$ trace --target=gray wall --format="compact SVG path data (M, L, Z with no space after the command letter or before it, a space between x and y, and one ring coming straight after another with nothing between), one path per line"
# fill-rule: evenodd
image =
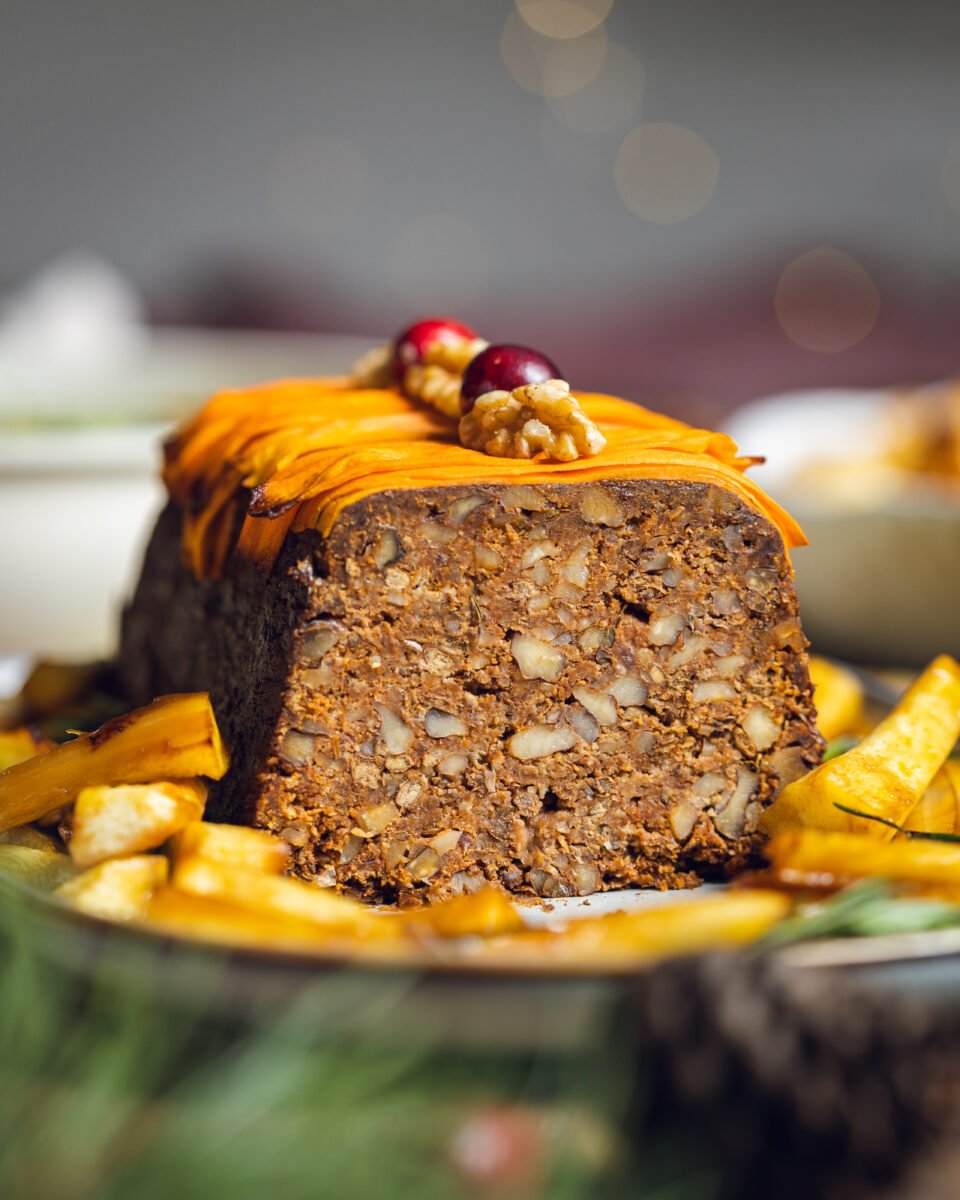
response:
M940 184L940 165L950 140L960 135L960 4L953 0L873 1L617 0L606 27L643 64L643 108L606 133L578 133L564 126L548 103L518 86L504 68L499 46L508 0L0 0L0 282L11 281L63 249L81 246L108 256L157 297L169 297L211 263L246 262L317 289L329 325L388 331L411 310L455 308L500 337L518 313L549 312L550 320L583 325L623 303L645 307L692 296L826 242L850 250L876 275L894 270L900 287L928 294L960 277L960 213L950 209ZM677 225L654 225L627 211L613 184L613 164L621 139L641 119L687 124L715 147L721 168L716 192L704 211ZM328 165L311 183L294 147L305 139L319 139Z

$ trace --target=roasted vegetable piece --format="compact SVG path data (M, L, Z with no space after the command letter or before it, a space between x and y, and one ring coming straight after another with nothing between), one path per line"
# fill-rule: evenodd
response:
M69 802L85 787L137 783L200 776L218 779L226 772L228 762L207 693L165 696L147 706L109 721L92 734L85 734L0 773L0 831L33 821Z
M811 657L809 665L811 682L814 686L814 702L817 712L817 724L825 740L829 741L858 729L863 721L864 709L864 694L861 684L853 672L826 658Z
M76 874L76 868L67 854L52 853L48 850L15 844L0 844L0 875L45 891L55 888Z
M914 808L903 822L904 830L912 832L953 834L959 832L957 824L958 806L958 799L951 773L946 764L939 771ZM894 834L894 840L901 840L908 837L908 832Z
M36 664L24 683L17 701L27 720L36 720L58 713L86 696L104 673L105 664L101 662L67 663L41 661Z
M829 875L850 879L874 876L895 881L923 884L960 884L960 844L917 839L901 840L886 843L855 833L843 833L806 829L783 832L770 840L766 852L777 872L788 881L792 872L807 877Z
M0 834L0 844L6 844L26 847L54 854L66 854L66 848L60 839L55 835L39 829L31 825L24 825L15 827Z
M472 936L488 937L523 930L524 922L518 911L502 891L489 887L475 893L456 897L419 909L401 913L397 919L413 932L421 932L445 938Z
M597 966L626 964L652 958L696 953L720 947L747 944L758 939L791 910L791 899L777 891L743 889L687 901L683 900L650 910L609 914L601 917L572 920L563 930L538 930L488 939L472 948L471 960L488 962L503 961L548 965L560 962L579 970L589 971Z
M400 924L394 917L379 914L356 901L299 880L268 875L230 866L224 863L191 857L177 863L172 880L173 886L181 891L222 901L264 914L310 921L328 928L357 936L395 936L403 934Z
M168 933L216 944L237 945L268 950L283 949L311 952L323 950L346 954L352 953L358 944L351 934L339 928L331 929L315 922L273 912L263 912L203 896L190 894L169 886L159 888L151 898L147 915L147 924Z
M185 826L172 840L169 848L170 856L175 867L193 857L263 874L280 875L284 873L289 861L289 848L286 842L263 830L209 822L193 821Z
M760 829L771 835L786 829L801 827L862 833L877 840L890 840L894 831L875 822L843 812L835 806L842 804L902 824L952 750L960 733L960 666L951 657L940 656L923 672L887 717L855 747L785 787L760 820Z
M125 857L157 848L186 825L202 816L207 794L206 784L198 780L179 780L159 783L92 787L81 790L74 805L69 853L80 868L90 867L107 859Z
M101 863L75 876L57 888L53 895L71 907L90 915L116 921L142 920L146 916L152 893L166 881L168 870L168 860L160 855L141 855Z
M43 753L52 748L54 744L29 727L22 727L0 733L0 771Z

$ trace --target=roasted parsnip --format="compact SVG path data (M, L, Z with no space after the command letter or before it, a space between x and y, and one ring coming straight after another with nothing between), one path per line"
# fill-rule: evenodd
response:
M75 876L59 886L53 895L71 907L90 915L116 921L140 920L146 916L151 896L166 880L168 872L168 860L162 855L141 855L103 862Z
M357 936L396 936L403 933L400 925L393 917L380 914L349 898L300 880L263 874L217 862L191 857L177 863L172 878L173 887L182 892L217 900L267 915L291 917Z
M228 762L207 693L161 697L145 707L107 722L100 729L53 748L41 756L19 763L0 774L0 831L33 821L73 800L84 787L138 783L201 776L218 779L226 772Z
M199 780L176 780L156 783L89 787L81 790L74 805L69 853L79 867L86 868L108 859L124 857L157 848L189 823L201 819L207 794L206 784Z
M901 824L917 803L952 750L960 733L960 666L951 657L940 656L922 673L896 706L857 746L785 787L761 819L760 828L770 836L786 829L802 827L860 833L878 840L889 840L895 831L876 822L844 812L838 805L844 805Z
M197 821L189 822L170 842L169 853L175 867L191 858L220 863L233 868L271 875L283 875L288 864L290 853L288 844L266 831L248 827Z
M782 832L770 840L766 852L775 870L788 879L793 872L799 877L830 876L848 880L872 876L896 881L923 884L960 884L960 844L921 839L898 840L885 843L857 833L830 832L810 829Z
M814 688L814 702L817 712L817 724L824 738L829 741L839 736L857 731L862 724L864 713L864 693L860 682L852 672L831 660L815 656L810 659L810 675Z

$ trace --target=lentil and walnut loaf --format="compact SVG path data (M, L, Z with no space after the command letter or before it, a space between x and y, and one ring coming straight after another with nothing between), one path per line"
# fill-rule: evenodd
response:
M490 880L512 891L555 897L629 885L687 886L750 861L757 845L756 821L780 785L815 765L821 753L792 578L781 532L768 516L725 487L677 472L678 478L534 479L374 489L340 508L327 531L288 529L269 573L240 553L225 557L219 577L208 578L182 561L189 505L171 503L157 526L134 599L125 615L121 662L133 699L197 688L211 691L234 766L213 794L209 816L268 827L290 841L298 874L376 899L407 902L471 890Z

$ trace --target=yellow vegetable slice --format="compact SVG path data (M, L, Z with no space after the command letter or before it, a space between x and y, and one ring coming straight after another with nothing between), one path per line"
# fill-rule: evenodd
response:
M619 913L572 921L563 930L537 930L487 939L471 947L469 961L491 964L506 963L538 969L562 965L566 969L589 971L606 967L621 967L644 961L748 944L761 937L789 913L793 902L783 891L745 889L674 902L651 910Z
M839 810L838 803L901 824L926 790L952 750L960 733L960 666L952 658L941 656L928 666L895 707L857 746L785 787L760 820L760 830L771 835L786 829L802 827L862 833L877 840L889 840L895 831L876 822Z
M70 906L89 915L116 921L140 920L145 918L153 892L166 881L168 869L167 859L159 855L141 855L101 863L77 875L57 888L53 895Z
M69 848L70 855L79 867L86 868L108 859L126 857L159 847L191 821L197 821L202 815L207 794L206 784L198 780L179 780L171 782L91 787L81 790L75 802Z
M926 833L939 833L954 834L960 831L957 826L958 798L951 773L945 763L921 797L918 803L903 822L904 831ZM909 834L904 832L895 834L894 840L902 840L908 838Z
M960 844L919 839L899 840L885 843L856 833L843 833L806 829L780 833L769 842L766 852L774 867L783 876L790 871L802 876L824 875L847 880L874 876L900 882L960 884Z
M156 782L161 780L199 776L220 779L229 764L207 693L163 696L145 707L107 722L100 729L53 748L43 755L17 764L0 774L0 831L33 821L73 800L82 789L89 786Z
M411 931L430 934L444 938L454 938L468 936L488 937L522 930L525 926L519 912L503 892L493 887L487 887L475 893L456 897L415 910L403 912L397 919Z
M173 874L172 885L183 892L220 901L266 915L312 922L332 930L354 935L395 936L403 933L399 923L390 917L376 912L349 898L300 880L263 874L217 862L191 857L178 863Z
M841 735L851 733L858 729L863 719L864 709L864 690L854 673L830 660L815 656L810 659L809 670L814 689L814 702L817 712L817 724L825 740L829 741Z
M166 885L158 889L151 898L146 916L147 925L166 933L209 943L268 950L283 949L310 952L333 947L348 954L356 943L351 935L329 929L314 922L268 912L261 912L208 897L190 894Z
M193 821L185 826L170 842L170 856L175 867L193 857L263 874L282 875L288 865L290 853L288 844L264 830L209 822Z
M50 749L54 744L27 727L21 727L14 729L0 732L0 771L4 771L12 766L43 753Z

